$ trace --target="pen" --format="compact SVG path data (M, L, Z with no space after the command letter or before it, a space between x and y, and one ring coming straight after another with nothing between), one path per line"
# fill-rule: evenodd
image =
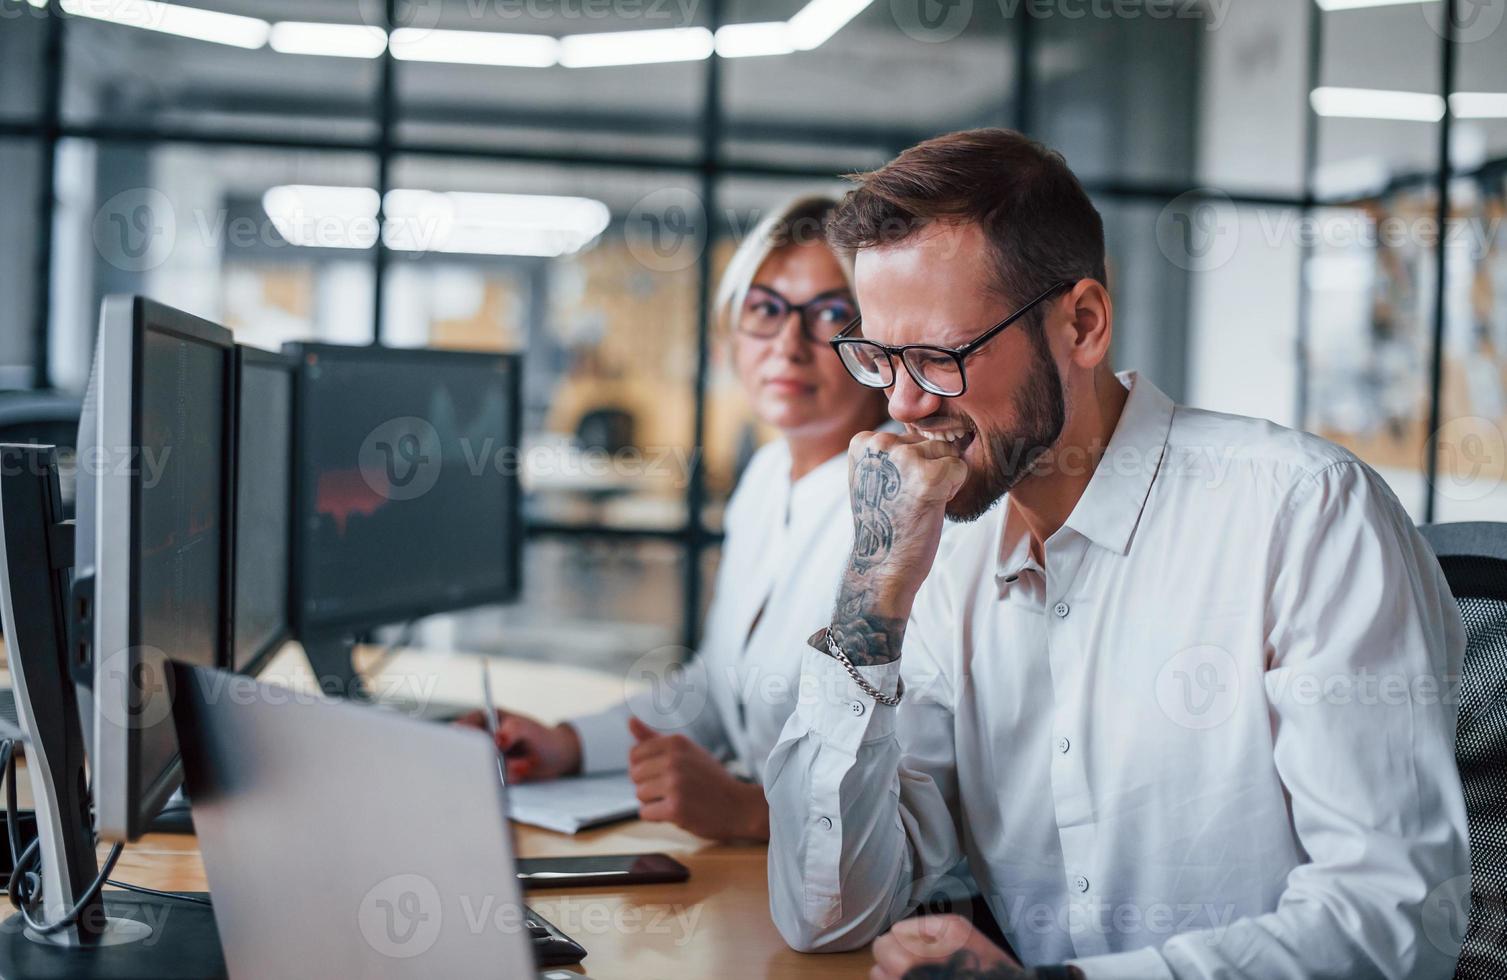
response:
M483 663L482 672L482 686L486 727L495 747L498 739L498 726L497 713L493 699L490 681L490 673L487 665ZM506 784L506 768L503 753L499 747L497 762L501 781Z

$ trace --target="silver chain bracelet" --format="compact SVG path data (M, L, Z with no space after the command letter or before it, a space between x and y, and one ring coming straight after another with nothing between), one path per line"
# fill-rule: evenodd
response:
M835 630L828 628L825 635L826 650L835 659L842 664L858 687L878 703L893 707L900 703L904 687L898 688L895 695L884 694L866 681L857 668L842 650L838 643Z

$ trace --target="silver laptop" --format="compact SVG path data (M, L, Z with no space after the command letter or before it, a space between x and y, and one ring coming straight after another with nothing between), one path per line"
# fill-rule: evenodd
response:
M484 733L417 721L371 707L329 702L220 671L175 665L174 713L195 823L228 970L232 978L426 978L452 976L536 977L531 915L522 903L494 744Z

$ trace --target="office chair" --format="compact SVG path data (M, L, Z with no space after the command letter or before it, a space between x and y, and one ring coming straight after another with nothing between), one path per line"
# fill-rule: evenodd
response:
M1427 525L1420 528L1437 555L1449 585L1460 606L1467 634L1467 646L1462 671L1456 753L1466 801L1471 849L1471 904L1461 957L1455 975L1458 980L1490 980L1507 976L1507 524L1481 522Z
M13 391L0 393L0 443L50 444L74 449L81 412L81 403L78 398L52 391Z

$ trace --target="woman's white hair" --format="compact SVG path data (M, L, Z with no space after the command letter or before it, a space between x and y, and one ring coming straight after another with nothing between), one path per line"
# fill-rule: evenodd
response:
M715 297L713 311L716 322L725 330L734 330L749 289L760 268L772 253L785 247L816 243L825 246L824 227L825 219L838 204L834 198L819 193L794 198L764 217L737 248L724 271ZM853 283L853 259L851 253L833 249L834 254L851 289Z

